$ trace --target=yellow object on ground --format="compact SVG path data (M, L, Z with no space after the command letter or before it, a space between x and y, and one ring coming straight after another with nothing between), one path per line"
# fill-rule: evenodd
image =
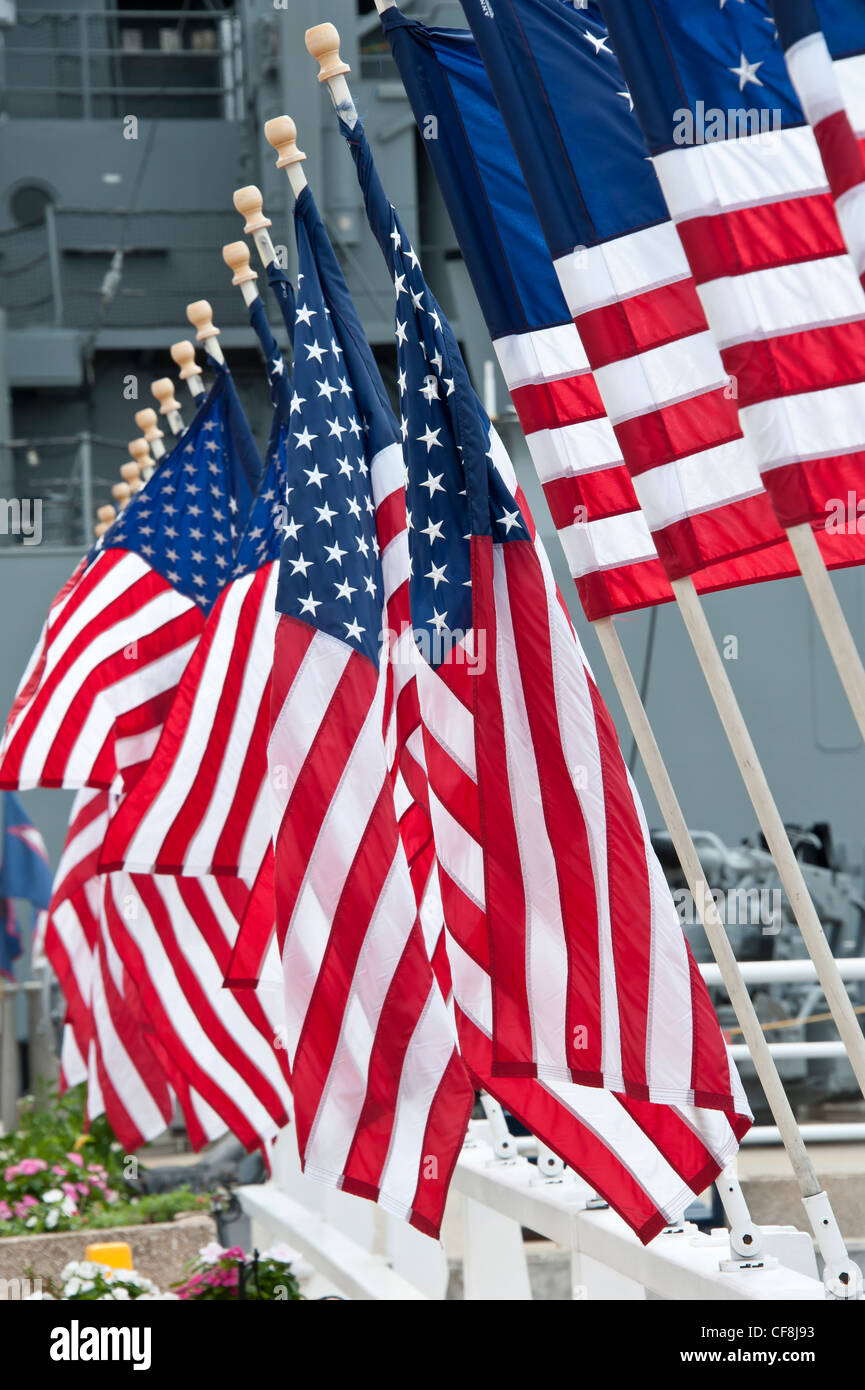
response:
M126 1242L108 1242L99 1244L92 1244L87 1247L85 1257L87 1261L103 1264L115 1269L133 1269L131 1247Z

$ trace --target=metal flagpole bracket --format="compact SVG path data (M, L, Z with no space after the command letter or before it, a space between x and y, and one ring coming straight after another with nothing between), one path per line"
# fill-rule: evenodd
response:
M566 1166L563 1160L551 1149L538 1138L537 1145L537 1172L532 1181L536 1183L550 1184L563 1182Z
M824 1190L812 1196L803 1198L803 1202L816 1239L824 1259L823 1282L828 1297L835 1300L852 1301L865 1298L865 1285L861 1269L849 1256L828 1197Z

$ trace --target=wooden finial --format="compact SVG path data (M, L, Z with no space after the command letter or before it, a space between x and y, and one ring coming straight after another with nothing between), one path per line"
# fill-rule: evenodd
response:
M191 303L186 306L186 314L189 321L197 330L196 337L199 342L206 343L211 339L219 336L220 330L213 325L212 306L207 300L202 299Z
M120 469L121 477L130 485L140 478L140 464L136 461L130 461L123 464Z
M136 412L134 418L145 439L149 443L163 438L164 434L159 428L156 411L149 407Z
M268 120L264 127L265 137L278 154L277 167L284 168L305 160L306 156L297 146L297 128L291 117L284 115Z
M94 535L99 538L107 532L111 523L109 522L100 522L95 524L93 528Z
M249 249L245 242L236 241L223 246L222 253L224 262L233 272L232 285L239 286L257 279L257 273L250 267L250 256Z
M245 219L244 232L249 235L253 235L257 231L270 227L272 223L263 213L263 195L257 186L251 185L237 190L233 196L233 202L236 209Z
M141 438L130 441L128 446L131 457L142 467L151 462L149 452L149 447L146 439Z
M172 359L178 367L181 380L186 380L195 376L201 376L202 372L195 359L195 347L189 340L183 340L172 345L169 351ZM173 396L173 384L168 377L153 384L152 389L153 394L162 402L163 398L167 398L166 384L170 387ZM161 413L166 413L171 409L180 409L179 404L175 403L161 407Z
M180 404L176 399L174 392L174 385L171 379L166 377L153 382L151 386L151 392L160 404L160 413L166 416L171 410L180 410Z
M100 522L109 524L116 518L116 510L114 506L110 504L101 505L97 510L97 516Z
M115 484L112 488L112 495L118 503L119 509L123 509L127 504L131 495L131 490L129 484L125 482Z
M145 483L141 476L140 476L129 483L132 495L142 491L145 485Z
M305 35L306 46L311 55L319 62L320 68L318 79L319 83L327 82L335 77L351 72L350 66L341 60L339 52L340 37L337 28L331 23L323 23L308 29Z

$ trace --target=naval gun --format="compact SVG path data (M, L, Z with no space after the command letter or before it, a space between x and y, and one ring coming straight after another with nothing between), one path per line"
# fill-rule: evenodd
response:
M707 882L739 962L807 960L807 952L764 838L758 831L737 845L728 845L712 831L691 831ZM844 848L835 845L829 824L820 822L808 827L788 824L787 831L834 956L839 959L865 957L865 866L850 867ZM748 986L758 1017L770 1043L837 1040L837 1033L818 981L769 981ZM792 1103L798 1108L860 1097L850 1063L842 1057L787 1057L775 1059ZM711 962L713 958L668 833L652 831L652 842L666 876L689 944L698 964ZM723 987L710 985L710 993L723 1029L731 1042L743 1042L737 1022ZM739 1070L755 1114L762 1119L768 1112L752 1063L739 1062ZM846 987L865 1030L865 982L849 981Z

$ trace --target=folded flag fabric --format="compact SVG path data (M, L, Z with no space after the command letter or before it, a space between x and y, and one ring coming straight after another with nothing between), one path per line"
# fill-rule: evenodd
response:
M26 813L19 799L10 791L3 794L3 836L0 845L0 976L12 979L14 962L20 957L22 950L15 900L26 900L32 905L34 925L40 911L47 909L50 899L53 876L42 836Z

